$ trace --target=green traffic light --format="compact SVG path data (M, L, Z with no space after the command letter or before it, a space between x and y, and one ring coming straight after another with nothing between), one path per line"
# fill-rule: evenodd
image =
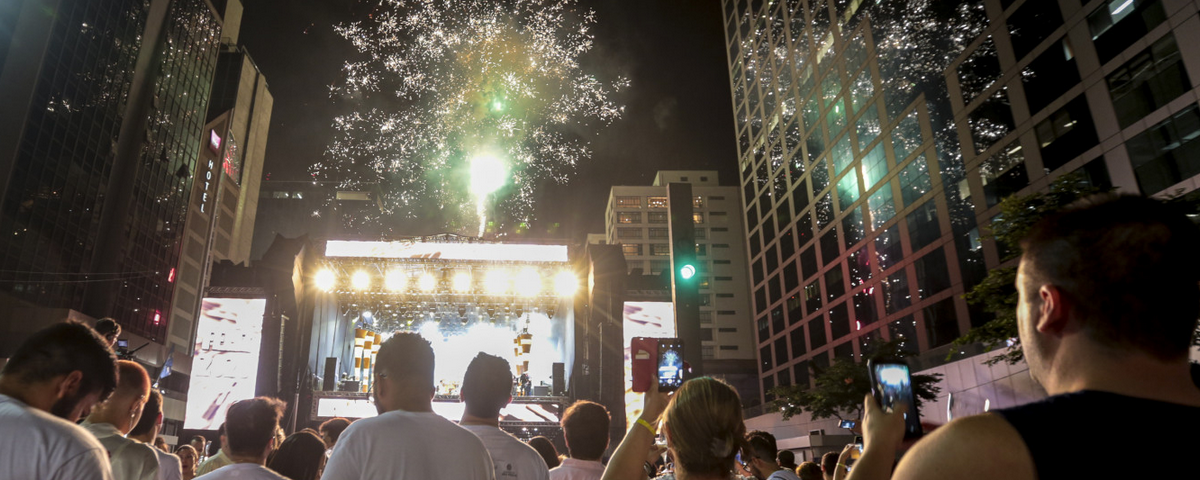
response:
M680 274L682 278L686 280L691 278L695 275L696 271L695 267L689 264L685 264L680 270Z

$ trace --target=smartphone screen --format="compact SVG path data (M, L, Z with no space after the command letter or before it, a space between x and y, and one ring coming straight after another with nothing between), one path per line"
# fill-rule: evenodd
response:
M657 355L658 359L657 366L659 391L665 392L677 390L683 384L683 344L677 339L659 339Z
M855 427L856 423L855 421L851 420L842 420L839 425L839 428L847 429L851 429Z
M883 409L890 409L898 403L907 403L908 407L904 414L906 427L905 438L913 438L921 436L922 429L912 389L911 374L907 365L903 363L881 363L871 364L872 382L872 390Z

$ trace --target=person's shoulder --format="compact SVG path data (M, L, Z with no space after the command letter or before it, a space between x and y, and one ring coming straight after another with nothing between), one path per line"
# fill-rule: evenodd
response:
M892 478L899 480L912 479L971 478L975 480L1003 479L1007 480L1036 479L1037 475L1033 460L1019 432L1000 415L990 413L957 419L939 428L916 443L902 458Z
M97 438L85 428L38 409L27 408L22 418L23 427L32 429L37 438L41 438L56 445L56 450L68 452L82 450L103 450L104 448ZM17 426L10 423L9 426ZM31 435L24 438L31 438Z

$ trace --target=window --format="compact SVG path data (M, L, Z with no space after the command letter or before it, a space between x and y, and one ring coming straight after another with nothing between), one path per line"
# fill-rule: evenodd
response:
M868 105L856 123L856 129L860 151L865 151L867 146L878 137L881 131L881 124L878 112L878 108L874 105Z
M918 121L918 110L914 109L911 113L903 118L897 125L892 132L892 139L894 156L897 164L902 164L904 160L922 144L923 140L920 125Z
M817 317L808 323L810 349L815 350L825 345L828 342L825 327L825 323L822 317Z
M729 228L721 227L714 227L710 229L713 232L727 232Z
M1029 184L1027 172L1024 162L1024 155L1019 140L1015 140L981 164L980 175L982 179L985 199L988 207L996 205L999 201L1008 196L1016 193Z
M800 327L792 330L788 335L791 345L791 351L793 356L796 357L802 356L807 351L805 343L804 328Z
M764 394L764 401L769 402L773 401L775 398L775 394L771 392L775 386L775 380L774 375L768 375L762 379L763 390Z
M889 335L892 340L899 340L899 346L901 350L915 355L918 351L918 344L916 322L911 314L892 322L888 325Z
M616 205L619 207L641 207L641 197L637 196L617 196L616 199Z
M1200 142L1195 140L1200 134L1200 109L1194 104L1184 110L1153 126L1125 143L1140 188L1143 194L1150 195L1160 192L1184 180L1200 173Z
M700 176L700 181L702 182L706 182L708 181L708 177L704 176ZM723 197L711 197L714 199L719 199L723 200Z
M1080 76L1075 60L1072 46L1068 38L1064 38L1041 54L1022 70L1021 75L1027 100L1031 113L1039 112L1074 86L1080 82Z
M929 306L923 309L925 324L925 331L928 344L927 348L935 348L949 343L959 337L959 330L953 295L952 296Z
M736 351L738 350L738 346L736 345L722 345L718 348L723 351Z
M733 298L735 294L729 293L717 293L716 296L718 298Z
M831 157L833 160L834 176L840 175L854 160L850 137L849 134L836 143L831 153Z
M830 265L836 260L840 253L839 243L837 237L837 228L832 228L820 239L821 257L823 265Z
M870 196L868 200L868 205L871 217L872 228L877 230L882 227L885 223L894 217L896 212L896 207L893 200L893 193L891 184L889 182L884 184L881 188Z
M276 192L272 192L272 194L273 198L282 199L284 199L289 198L290 194L289 192L283 191L274 191Z
M874 91L870 67L863 70L854 82L852 86L852 98L855 111L861 110L869 101L873 95Z
M850 286L853 288L863 284L872 277L870 259L867 247L865 246L849 255L847 264L849 272Z
M696 247L696 255L701 256L707 256L708 252L707 251L707 245L701 244L697 244Z
M651 255L656 256L666 256L670 254L670 248L668 244L651 244Z
M865 234L862 216L860 208L855 207L847 212L842 222L842 230L843 242L846 249L849 249L863 239Z
M1007 20L1007 25L1015 55L1018 60L1025 56L1063 24L1063 20L1057 2L1026 2L1014 12Z
M736 315L736 311L730 310L718 310L717 313L719 315Z
M848 174L844 176L838 182L836 187L839 206L842 210L848 209L859 197L859 187L856 173L852 169Z
M809 193L807 187L807 178L799 181L793 191L793 203L797 212L802 212L809 205L810 199Z
M785 329L786 324L782 306L774 308L770 313L772 328L772 333L775 334L781 333Z
M701 341L712 341L714 340L712 328L701 328Z
M726 249L730 247L729 244L712 244L712 247L715 248L719 248Z
M727 216L727 212L724 212L714 211L709 213L710 218L711 217L722 217Z
M720 327L722 328L718 328L718 333L735 333L739 330L735 327Z
M834 347L832 351L835 359L844 359L853 361L854 357L853 352L853 342L845 342Z
M963 96L964 104L967 104L990 87L1003 74L998 58L994 39L989 35L984 42L961 63L957 68L959 83Z
M881 270L886 270L897 264L904 258L903 251L900 239L899 225L895 224L890 227L879 234L874 241L877 260Z
M914 252L931 243L938 239L941 235L937 216L936 199L931 199L918 207L906 217L910 239L910 248Z
M804 290L806 314L811 315L821 308L823 302L820 290L819 282L819 278L814 280L806 286Z
M900 171L899 178L904 205L910 205L932 189L932 183L929 174L926 160L922 155L913 160L910 164Z
M629 256L639 256L643 255L642 250L642 244L622 244L622 250L624 255Z
M1002 87L991 95L981 104L969 114L968 120L976 153L982 153L1004 137L1015 128L1011 107L1007 93L1007 87Z
M918 282L918 291L921 299L926 299L950 287L950 278L943 248L939 247L925 256L915 261L914 265Z
M881 285L883 295L885 310L888 314L892 314L911 306L911 296L909 291L907 275L904 269L902 269L887 277Z
M807 360L802 362L799 362L793 366L793 373L795 377L795 384L804 387L808 387L810 384L810 374Z
M868 191L876 185L888 172L887 160L881 143L872 148L863 158L860 167L863 178L863 188Z
M649 208L668 208L668 202L667 197L663 196L657 197L647 197L647 204Z
M773 368L772 362L771 349L770 343L760 349L760 366L761 372L767 372ZM764 378L764 390L768 390L773 387L773 378L771 377ZM768 381L772 385L768 386Z
M728 265L732 264L730 260L714 260L713 263L717 265Z
M694 212L693 215L694 224L703 224L704 222L704 213L702 212Z
M1084 95L1080 95L1046 119L1036 125L1035 130L1041 149L1044 167L1050 171L1055 170L1092 147L1098 144L1098 139L1091 117L1090 110Z
M832 307L829 311L829 321L831 332L831 340L835 341L849 334L851 330L849 322L849 315L847 306L844 302Z
M1088 16L1089 27L1095 47L1101 63L1106 63L1124 51L1135 42L1142 38L1153 29L1167 19L1161 0L1107 0Z
M668 212L648 212L647 217L648 223L655 224L664 224L668 223Z
M663 260L650 260L650 266L649 273L654 275L658 275L669 272L670 268L670 262Z
M875 322L879 319L875 298L875 288L868 288L858 293L853 296L853 303L856 323L855 330L859 330L866 326Z
M642 238L643 232L641 228L617 228L617 237L625 239L638 239Z
M817 261L815 247L811 247L801 252L800 257L800 264L802 276L806 279L815 275L818 271L818 263Z
M1184 67L1178 46L1173 35L1168 34L1113 71L1106 79L1120 126L1125 128L1178 97L1192 87Z
M667 228L649 228L649 238L654 239L662 239L669 238L669 232Z
M825 281L826 296L828 301L833 301L845 293L845 286L843 281L844 277L840 265L838 265L825 273L824 277Z
M623 224L630 224L641 223L641 212L618 212L618 223Z
M303 199L303 192L293 192L292 194L292 198L295 199Z
M707 232L705 228L694 228L694 238L697 239L706 239L707 237Z
M784 365L790 360L787 348L788 338L782 337L775 341L774 345L775 353L775 361L777 365ZM785 371L780 373L785 373L788 371L784 370Z

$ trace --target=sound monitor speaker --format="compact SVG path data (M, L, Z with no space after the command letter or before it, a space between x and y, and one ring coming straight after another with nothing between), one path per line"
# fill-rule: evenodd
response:
M327 357L325 360L324 374L322 378L322 391L337 391L338 373L338 365L339 361L338 357Z
M564 394L566 389L565 384L565 363L557 362L552 364L552 395L558 396Z

